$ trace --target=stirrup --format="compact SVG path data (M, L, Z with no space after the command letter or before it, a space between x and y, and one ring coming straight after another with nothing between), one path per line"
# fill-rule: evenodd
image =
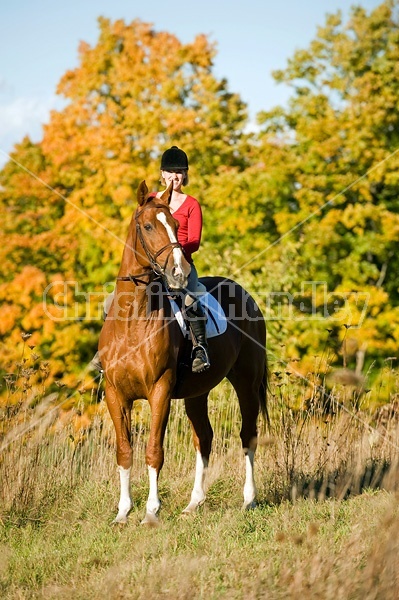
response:
M192 365L192 372L196 373L200 373L205 371L209 369L210 363L208 355L207 350L202 344L198 344L193 347L192 356L193 356Z

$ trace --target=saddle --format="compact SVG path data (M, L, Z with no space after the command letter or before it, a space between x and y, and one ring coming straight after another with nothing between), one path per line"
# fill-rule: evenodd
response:
M206 326L206 334L208 339L223 334L227 328L227 319L224 310L217 300L209 293L201 282L198 282L197 292L198 300L197 300L202 306L207 317ZM190 336L190 332L182 313L181 307L178 304L173 298L170 298L170 302L173 312L182 332L183 336L189 338Z

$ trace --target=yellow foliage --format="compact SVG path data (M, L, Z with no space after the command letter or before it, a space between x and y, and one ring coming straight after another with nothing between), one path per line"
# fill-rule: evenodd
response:
M18 317L20 316L21 312L21 308L16 305L6 304L0 307L0 335L3 335L10 331L14 326Z
M43 304L38 304L33 306L22 320L21 323L25 331L36 330L40 329L43 323L44 310L43 309Z

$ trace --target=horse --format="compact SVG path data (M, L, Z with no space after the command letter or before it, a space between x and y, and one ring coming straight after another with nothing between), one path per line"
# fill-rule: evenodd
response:
M194 513L205 501L205 477L212 445L213 432L208 415L208 393L226 377L237 393L242 419L240 435L245 459L244 508L253 508L257 502L254 475L254 457L257 444L257 420L260 412L268 420L266 397L267 385L266 328L264 318L254 299L237 282L219 277L206 277L199 280L220 303L227 317L227 328L224 333L209 340L210 369L201 373L194 373L184 364L190 340L185 339L165 295L180 293L185 288L190 269L177 238L177 222L169 211L172 185L158 198L150 195L144 180L137 189L138 205L132 217L117 279L114 298L100 334L99 351L104 372L106 402L116 433L116 456L120 479L120 496L115 523L126 523L132 504L130 493L130 475L132 466L131 411L134 400L147 399L151 409L150 431L146 451L146 461L149 479L149 491L143 523L156 524L159 518L160 501L158 493L158 480L164 459L163 443L172 399L184 399L186 413L191 425L196 456L196 468L191 498L183 513Z

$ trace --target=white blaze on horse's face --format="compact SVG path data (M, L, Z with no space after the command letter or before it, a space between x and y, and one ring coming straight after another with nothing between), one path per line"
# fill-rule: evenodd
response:
M168 283L172 289L180 289L187 286L187 278L190 271L190 267L185 259L181 248L177 247L173 249L173 267L169 276L167 273ZM168 222L164 212L160 212L155 217L164 225L171 243L178 243L174 230Z

